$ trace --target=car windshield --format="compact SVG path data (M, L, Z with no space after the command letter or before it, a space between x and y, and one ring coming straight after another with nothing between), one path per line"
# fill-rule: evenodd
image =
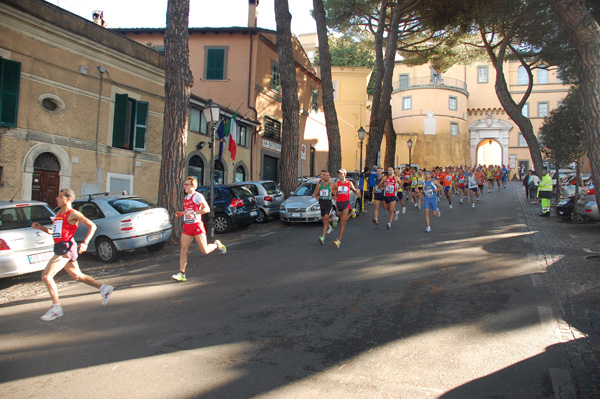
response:
M247 188L239 186L234 186L236 187L231 187L231 191L235 198L236 197L242 199L249 198L253 197L253 195Z
M311 196L314 192L316 187L316 183L304 183L299 187L293 195L296 196Z
M20 206L2 209L0 211L0 231L2 231L30 227L33 222L37 222L43 225L48 225L53 223L51 218L55 216L50 209L42 205L26 205L24 206Z
M109 202L112 207L120 213L123 214L141 211L157 207L152 203L147 201L140 198L119 198L121 199L116 199Z
M266 191L269 195L275 194L279 194L280 193L280 189L278 184L274 182L264 182L266 183L262 183L262 184Z

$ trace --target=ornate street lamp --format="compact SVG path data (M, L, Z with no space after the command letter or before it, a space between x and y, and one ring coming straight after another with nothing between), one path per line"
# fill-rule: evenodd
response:
M220 110L218 104L213 103L210 98L203 110L204 119L206 120L210 130L211 149L210 166L210 191L209 204L210 208L208 225L211 239L214 237L214 215L215 217L214 208L214 150L216 126L219 122Z
M362 173L362 162L363 146L363 142L365 138L366 134L366 132L362 126L361 126L358 131L358 137L360 141L360 162L359 173Z
M413 169L412 168L412 164L411 153L413 145L413 142L410 138L407 142L407 144L409 152L409 168Z

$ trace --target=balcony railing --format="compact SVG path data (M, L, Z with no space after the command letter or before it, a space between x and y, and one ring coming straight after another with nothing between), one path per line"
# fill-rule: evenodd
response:
M461 81L457 79L444 77L440 78L428 77L415 77L417 78L402 79L399 81L393 82L393 90L401 90L418 87L440 87L453 88L462 90L467 91L467 86L466 82Z

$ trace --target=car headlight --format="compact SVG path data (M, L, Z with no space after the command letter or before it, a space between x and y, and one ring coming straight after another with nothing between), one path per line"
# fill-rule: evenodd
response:
M312 211L320 211L320 205L321 204L317 203L313 205L307 210Z
M279 208L280 211L285 211L285 207L282 203Z

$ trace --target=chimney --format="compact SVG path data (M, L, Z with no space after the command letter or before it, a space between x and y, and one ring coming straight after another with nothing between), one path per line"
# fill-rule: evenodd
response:
M94 23L105 28L107 27L106 22L104 19L103 15L103 11L99 10L95 10L92 14L93 20Z
M251 28L256 28L257 26L257 7L259 3L259 0L249 0L248 21L248 27Z

